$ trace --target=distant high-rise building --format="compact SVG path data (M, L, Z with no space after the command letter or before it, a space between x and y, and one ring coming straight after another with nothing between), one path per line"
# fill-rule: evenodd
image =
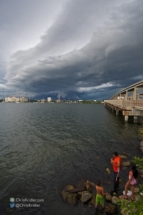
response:
M60 102L60 95L59 93L57 102Z
M51 102L52 100L51 96L50 98L49 96L47 99L48 102Z

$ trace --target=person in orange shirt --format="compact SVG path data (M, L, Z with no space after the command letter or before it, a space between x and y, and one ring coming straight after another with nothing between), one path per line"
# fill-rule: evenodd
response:
M113 158L111 158L111 162L114 174L114 188L113 192L117 192L117 190L119 186L119 174L121 170L121 159L118 154L119 153L115 152L113 154Z

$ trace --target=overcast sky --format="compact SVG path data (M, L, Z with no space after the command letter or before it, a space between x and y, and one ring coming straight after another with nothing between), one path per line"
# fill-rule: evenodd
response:
M109 99L114 93L127 86L143 79L143 0L51 0L0 0L0 97L9 95L28 96L35 98L46 98L50 96L55 99L59 93L62 99Z

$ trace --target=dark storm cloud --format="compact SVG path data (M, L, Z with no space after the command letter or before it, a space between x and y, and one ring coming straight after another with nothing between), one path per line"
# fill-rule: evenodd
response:
M7 81L6 85L8 88L13 87L19 89L23 92L27 90L34 96L42 95L55 95L59 94L64 98L87 98L98 99L111 97L115 92L135 82L135 80L141 77L143 69L143 41L142 37L143 33L143 4L141 0L135 1L125 1L121 1L119 6L116 1L109 1L108 7L104 4L105 1L78 0L76 1L68 1L55 23L48 29L44 36L41 37L41 42L34 47L23 51L19 51L12 55L12 60L9 66L9 70L5 77Z

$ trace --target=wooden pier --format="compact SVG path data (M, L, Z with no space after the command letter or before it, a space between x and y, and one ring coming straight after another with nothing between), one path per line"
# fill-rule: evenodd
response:
M104 106L116 113L116 115L122 114L124 117L125 118L125 122L128 122L130 116L132 116L134 120L134 122L138 122L141 123L143 116L143 100L139 100L135 101L131 100L104 100Z
M134 122L136 123L137 122L141 123L143 118L143 94L141 91L143 88L143 80L141 81L136 83L120 91L113 96L112 96L110 100L104 100L104 106L112 110L112 112L115 112L117 116L118 115L121 114L124 116L125 122L128 122L130 116L131 117L132 117ZM137 92L138 90L138 94Z

